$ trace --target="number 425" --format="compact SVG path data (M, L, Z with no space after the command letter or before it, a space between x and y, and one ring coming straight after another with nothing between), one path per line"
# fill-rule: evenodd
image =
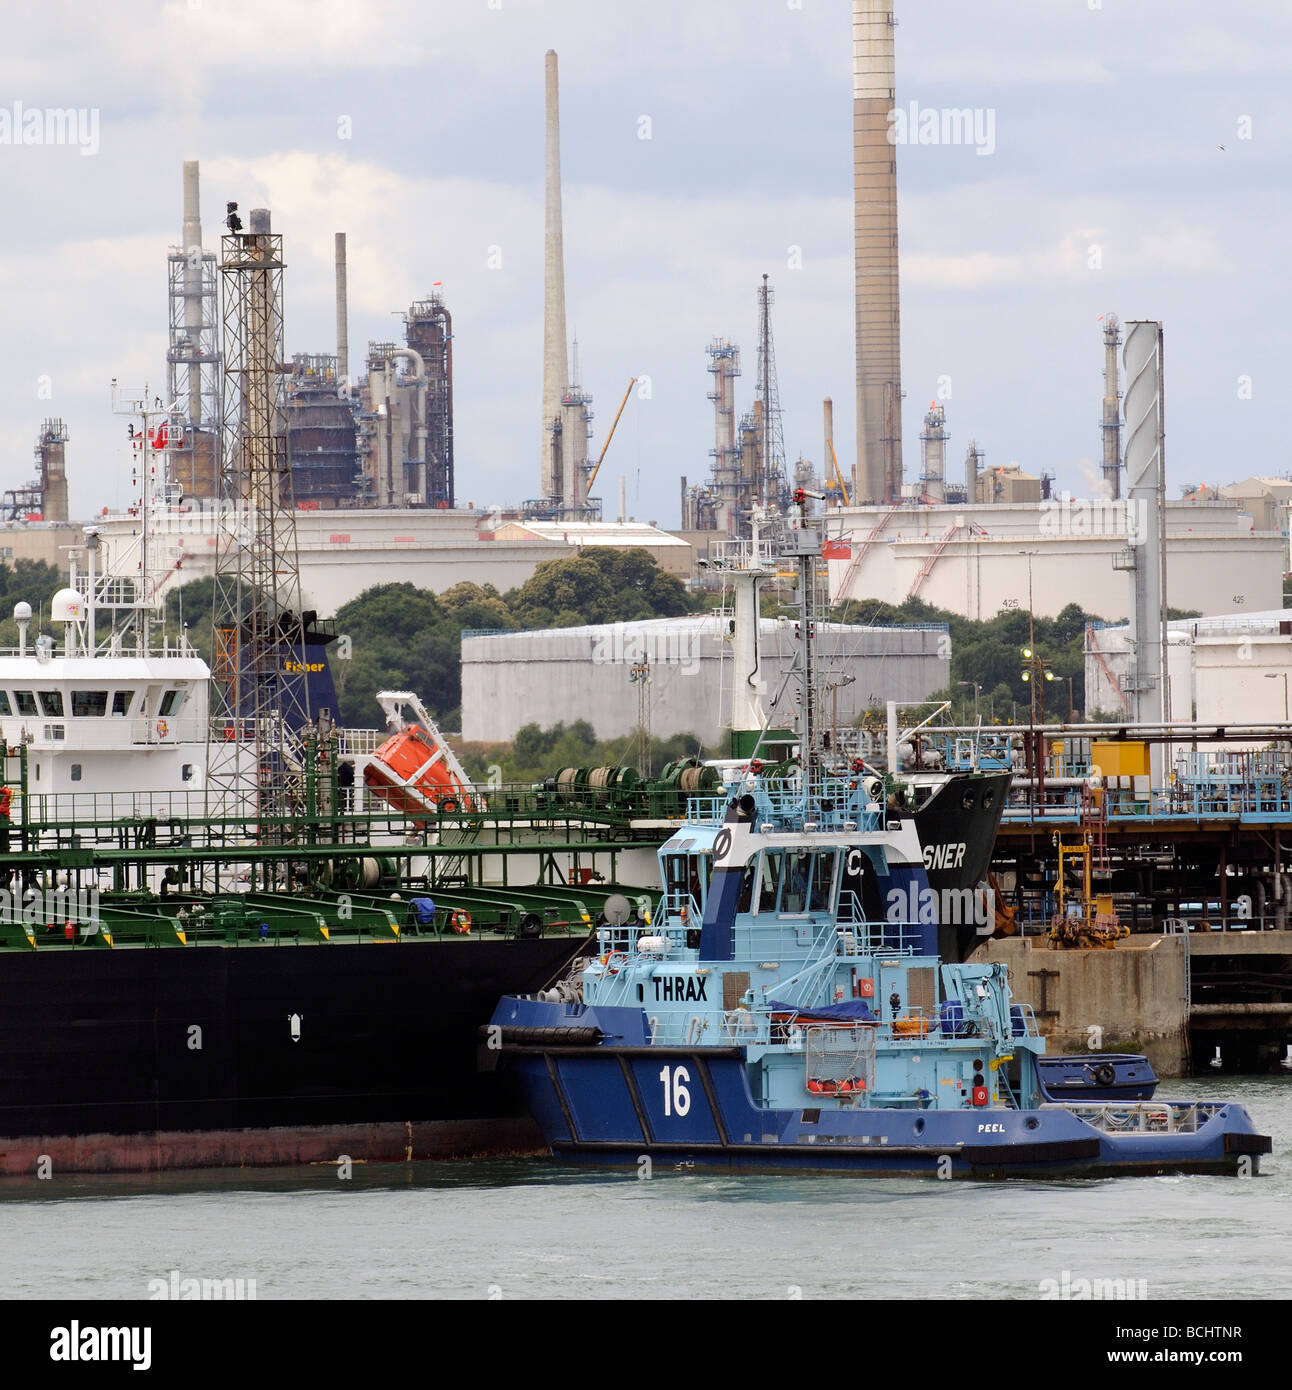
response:
M690 1080L689 1073L685 1067L679 1066L672 1068L666 1065L660 1070L659 1079L663 1086L664 1116L668 1117L673 1114L684 1116L689 1112L691 1100L686 1084Z

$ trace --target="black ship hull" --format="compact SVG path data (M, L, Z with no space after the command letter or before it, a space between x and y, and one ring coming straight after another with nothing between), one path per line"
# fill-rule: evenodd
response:
M43 1154L55 1170L107 1172L210 1165L391 1160L541 1149L506 1074L479 1075L476 1068L477 1029L503 994L544 989L586 944L581 937L531 939L444 938L361 944L196 946L185 948L6 952L0 974L0 1173L32 1173Z
M991 773L956 773L938 786L914 814L930 888L934 891L939 910L939 953L944 961L959 962L967 959L975 944L994 931L994 914L986 897L977 893L972 901L963 897L985 883L1012 776L1009 772Z

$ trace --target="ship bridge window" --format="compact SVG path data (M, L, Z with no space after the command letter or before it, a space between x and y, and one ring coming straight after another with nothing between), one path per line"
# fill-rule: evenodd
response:
M4 716L8 716L12 714L11 704L7 692L0 691L0 715Z
M28 690L15 690L14 695L19 714L26 716L35 716L38 712L35 698L32 692Z
M74 717L91 716L102 716L106 714L108 694L107 690L99 691L72 690L72 713Z
M712 872L712 858L710 854L666 855L664 864L665 888L670 897L682 902L689 899L702 913Z
M184 691L176 688L165 692L160 703L158 712L160 716L170 716L176 714L184 698Z
M113 716L128 716L134 692L129 690L118 690L113 693L112 712Z
M744 871L737 907L737 913L749 913L752 909L754 887L758 877L758 856L754 855L748 862Z
M783 882L783 892L780 910L782 914L797 915L809 912L827 911L831 906L836 850L814 851L789 851Z
M776 912L784 869L784 854L780 851L766 851L762 854L759 872L759 891L756 911L761 912Z
M43 714L47 717L62 717L64 713L63 700L61 691L55 690L38 691Z

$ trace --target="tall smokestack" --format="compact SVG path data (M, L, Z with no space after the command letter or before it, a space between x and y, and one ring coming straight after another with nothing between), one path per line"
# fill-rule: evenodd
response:
M1117 349L1122 340L1119 321L1114 313L1104 315L1105 372L1105 393L1103 401L1101 430L1102 438L1102 473L1105 496L1112 499L1120 498L1121 452L1120 382Z
M199 161L183 161L183 212L182 245L185 258L183 277L185 330L192 349L196 351L201 339L203 306L202 299L203 280L201 255L202 245L200 202ZM190 370L188 378L189 396L187 411L188 420L195 425L202 420L201 371Z
M349 372L348 365L348 307L346 234L338 231L335 235L335 281L336 307L337 364L338 381L348 385Z
M880 503L899 499L902 477L901 398L896 146L889 141L889 114L895 107L894 23L891 0L853 0L854 83L854 171L857 424L857 453L854 501Z
M67 429L62 419L47 419L42 428L36 451L42 500L42 516L46 522L65 522L69 519L65 448L68 437Z
M544 279L545 292L542 406L542 430L540 436L542 496L549 499L561 495L551 432L553 422L560 416L562 395L569 382L565 308L560 162L558 69L556 51L548 50L545 60L546 81L546 196Z
M824 445L822 467L822 477L828 488L831 482L835 480L835 458L833 442L833 409L832 398L825 397L823 403Z

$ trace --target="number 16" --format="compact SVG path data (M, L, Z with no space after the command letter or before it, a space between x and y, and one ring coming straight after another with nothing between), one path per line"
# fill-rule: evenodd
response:
M675 1113L678 1116L685 1116L690 1110L690 1095L685 1083L691 1079L686 1068L681 1066L671 1069L666 1064L658 1075L664 1090L664 1114L666 1118ZM672 1073L670 1082L670 1069Z

